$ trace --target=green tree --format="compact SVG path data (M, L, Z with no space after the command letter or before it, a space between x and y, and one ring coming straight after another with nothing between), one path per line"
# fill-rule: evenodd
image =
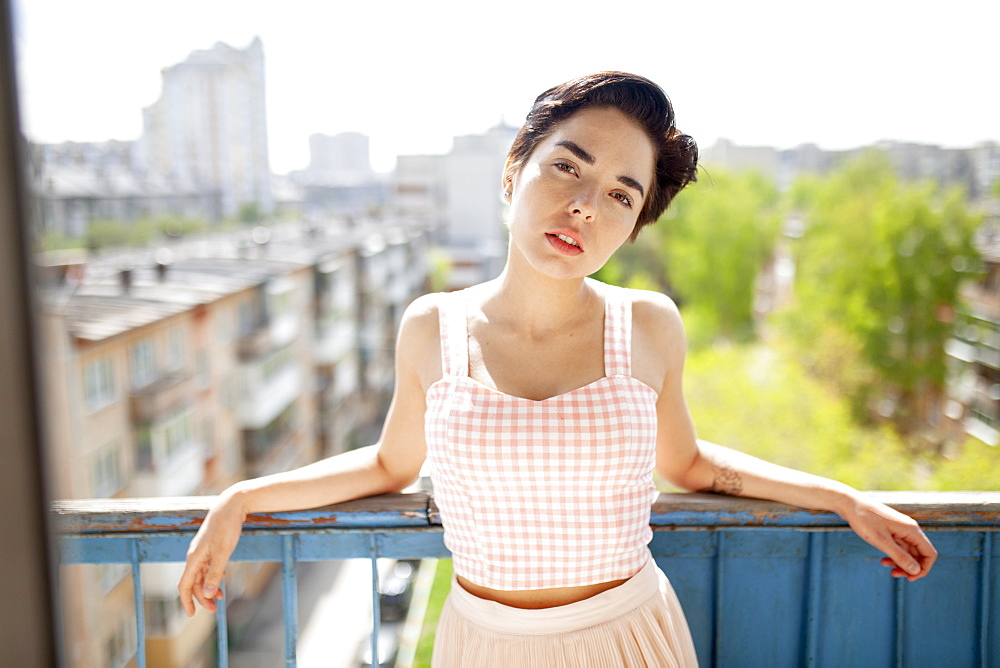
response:
M923 425L943 391L946 375L945 341L950 337L961 283L979 271L980 261L972 240L981 218L970 211L960 190L939 193L933 184L901 183L883 153L872 151L825 179L808 179L794 185L791 202L802 212L807 227L797 247L796 305L787 320L811 362L860 399L857 406L890 419L905 432L911 432ZM831 363L823 358L832 353L849 357L854 350L858 363Z
M238 216L239 221L247 225L262 222L264 218L257 203L253 202L246 202L241 205L239 209Z
M86 247L92 250L100 250L115 247L141 247L147 245L153 236L153 227L149 220L142 220L134 222L125 222L117 220L95 220L88 225L85 235L85 241Z
M205 220L188 218L176 215L167 215L159 218L154 222L154 226L161 235L168 237L177 238L206 231L209 226Z
M694 347L717 339L746 340L753 338L756 279L764 264L772 255L782 220L777 192L773 183L757 172L728 173L714 170L680 194L662 219L642 232L634 245L624 247L598 275L600 279L630 286L663 290L673 296L683 310L690 341Z
M890 428L866 427L855 423L846 397L806 372L780 339L740 345L726 344L692 351L686 364L685 394L699 437L728 446L779 464L840 480L862 489L911 489L917 486L916 471L898 436Z

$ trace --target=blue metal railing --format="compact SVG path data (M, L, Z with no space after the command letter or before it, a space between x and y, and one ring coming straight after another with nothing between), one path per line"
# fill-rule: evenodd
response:
M682 600L702 665L835 666L1000 666L1000 493L878 493L880 499L918 519L928 531L941 556L931 576L915 583L892 579L878 561L881 555L857 538L838 516L761 501L699 494L663 494L653 508L651 550ZM377 661L380 618L377 558L447 557L438 515L430 494L419 493L381 496L304 512L260 514L249 517L233 560L280 562L284 592L285 664L296 665L297 618L296 563L364 557L371 560L373 613L372 658ZM139 667L145 664L145 636L139 563L183 561L189 541L213 499L207 497L70 501L55 503L62 563L131 563L135 593ZM225 597L217 614L219 666L227 665Z

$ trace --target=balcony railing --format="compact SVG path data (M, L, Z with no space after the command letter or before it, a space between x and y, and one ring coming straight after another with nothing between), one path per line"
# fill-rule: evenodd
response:
M878 561L882 555L855 536L838 516L762 501L698 494L662 494L653 508L651 551L677 591L692 630L701 666L1000 666L1000 492L926 493L886 493L872 495L922 522L941 555L930 576L914 583L892 579ZM286 665L295 665L297 630L296 562L357 558L372 559L373 645L380 619L376 559L448 557L432 495L417 493L380 496L308 511L250 515L233 559L237 561L269 561L282 563ZM183 561L189 541L213 500L208 497L66 501L54 504L63 564L130 563L135 591L139 667L144 665L145 636L140 563ZM217 615L219 663L226 666L227 646L225 605Z

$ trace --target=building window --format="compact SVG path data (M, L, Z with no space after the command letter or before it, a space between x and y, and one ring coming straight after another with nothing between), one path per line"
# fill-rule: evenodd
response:
M121 474L121 449L118 442L112 442L99 450L95 455L92 466L93 494L94 498L103 498L112 496L124 486L123 476Z
M111 358L103 358L87 365L84 372L85 392L85 398L87 407L90 412L95 412L115 401L113 371L113 366Z
M199 389L208 389L211 385L211 371L210 360L208 354L205 350L200 350L196 355L196 376Z
M222 403L225 408L229 410L234 410L238 404L239 396L237 380L234 374L230 374L221 382Z
M265 318L263 299L263 294L258 291L251 296L244 299L239 303L238 310L238 335L242 338L253 334L258 328L264 324Z
M153 424L140 426L136 434L137 456L137 469L144 471L155 471L165 469L170 466L172 459L180 453L193 447L196 443L194 432L194 408L188 407L163 420Z
M136 440L137 456L136 465L139 470L148 471L154 469L154 461L151 428L147 425L142 425L137 429L136 436Z
M297 424L295 403L294 402L270 423L261 429L249 430L244 430L244 456L249 463L255 463L266 457L288 438L296 429Z
M193 425L193 410L189 409L179 414L165 423L162 430L163 456L164 461L168 462L178 453L194 442Z
M180 327L176 327L170 331L168 338L168 355L167 366L172 371L180 370L183 367L185 359L185 348L184 333Z
M229 306L216 308L214 315L217 342L222 345L228 345L232 341L234 333L234 324L233 309Z
M276 351L266 358L261 364L261 375L260 379L262 383L267 383L272 381L275 377L288 368L295 366L295 362L294 352L291 346L287 346Z
M152 383L156 377L155 354L154 344L152 340L146 339L136 344L131 348L130 357L130 380L132 389L140 389Z

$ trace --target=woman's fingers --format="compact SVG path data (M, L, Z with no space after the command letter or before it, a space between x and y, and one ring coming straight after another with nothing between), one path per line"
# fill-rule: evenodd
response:
M915 577L921 574L922 569L920 564L909 551L897 543L892 534L882 536L875 546L884 552L899 571L909 577Z
M195 606L192 597L198 599L198 591L202 589L202 577L204 565L203 563L204 559L193 553L189 553L185 567L178 584L178 589L182 606L188 617L195 615Z
M923 533L918 526L902 530L899 534L893 533L892 528L877 542L872 541L875 546L880 549L888 556L880 561L883 565L893 567L891 574L895 577L905 577L912 582L927 575L937 558L937 553L933 546Z
M224 564L220 564L221 560L213 560L204 579L202 589L200 593L205 602L203 604L208 609L214 613L217 605L214 600L222 598L221 584L224 576Z
M891 574L895 577L906 577L910 582L919 579L928 574L937 557L937 552L917 523L907 516L880 503L865 503L849 521L859 536L888 556L881 560L881 564L892 568Z
M189 617L195 614L194 600L207 610L214 613L217 609L217 600L223 599L222 584L227 564L239 540L245 515L237 504L232 503L232 497L223 496L209 512L192 541L187 554L185 568L178 583L178 588L183 609Z

